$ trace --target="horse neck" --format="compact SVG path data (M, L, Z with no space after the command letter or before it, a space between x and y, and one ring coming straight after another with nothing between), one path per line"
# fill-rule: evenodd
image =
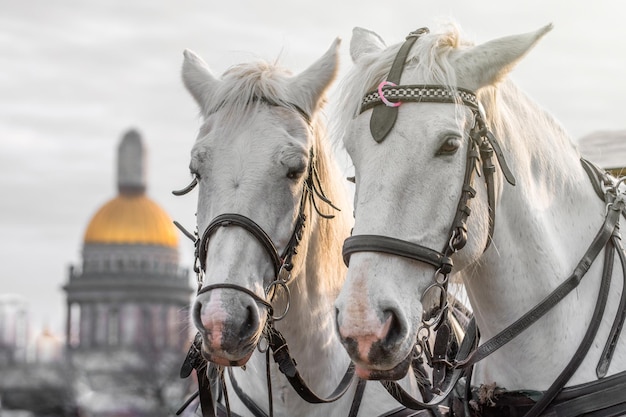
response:
M489 338L520 317L550 293L571 274L602 224L604 211L603 204L596 196L579 160L580 156L562 128L548 115L510 85L505 85L498 100L503 109L493 131L500 139L506 156L516 176L517 184L513 187L506 183L500 185L501 190L496 207L496 221L493 244L469 270L464 278L483 338ZM543 370L528 366L529 375L523 375L530 387L538 387L550 378L549 371L575 348L575 342L563 348L562 339L578 340L586 325L583 320L576 324L562 326L574 315L590 316L593 300L586 304L571 298L562 302L532 330L517 338L486 362L494 360L501 366L507 360L520 361L526 355L532 357L541 356L547 361ZM597 282L590 279L579 287L580 294L597 294ZM514 388L516 383L513 376L496 373L499 377L498 384L509 383L508 388ZM546 344L559 347L545 350ZM561 355L561 359L554 359L553 355ZM534 362L541 366L541 360Z

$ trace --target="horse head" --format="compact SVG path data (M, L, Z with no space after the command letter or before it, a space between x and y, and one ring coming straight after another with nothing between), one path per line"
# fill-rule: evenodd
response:
M311 208L311 195L319 185L316 168L318 116L325 92L334 78L337 70L339 39L322 57L297 76L293 76L282 68L262 62L242 64L230 68L219 79L214 76L205 62L190 50L185 51L182 72L184 84L199 106L203 120L191 153L190 171L199 190L197 210L197 266L202 278L202 284L192 309L192 321L202 337L203 357L220 365L244 365L257 346L268 322L282 318L289 307L289 289L292 279L303 272L305 263L294 261L306 257L311 226L305 223Z
M461 40L457 28L441 33L433 33L423 30L410 34L411 43L387 47L379 36L372 32L358 28L354 30L350 50L355 65L343 82L341 92L345 102L340 122L344 133L343 141L356 169L355 222L352 237L345 242L344 255L349 266L347 279L336 303L338 332L357 368L358 376L369 379L397 379L407 372L420 329L427 332L442 313L448 277L478 261L491 240L492 222L491 212L495 210L506 180L513 181L500 173L508 170L503 160L490 159L492 166L479 163L485 159L479 147L487 142L497 154L501 149L485 133L491 123L498 123L484 115L481 102L515 65L552 26L547 26L535 32L498 39L476 46ZM476 171L482 178L499 166L490 183L474 176Z

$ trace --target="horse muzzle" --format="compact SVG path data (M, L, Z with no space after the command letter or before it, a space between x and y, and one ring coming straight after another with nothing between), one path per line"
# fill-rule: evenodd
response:
M202 337L202 354L205 359L219 365L230 366L241 366L247 362L259 342L265 322L265 315L261 315L257 304L254 299L245 294L216 289L198 296L193 306L192 321Z
M406 375L411 361L411 345L408 341L408 332L403 320L399 319L397 313L392 310L387 310L382 313L383 321L374 320L369 323L365 321L357 325L350 325L350 320L342 320L339 311L337 315L337 327L342 344L355 364L355 369L358 376L364 379L376 380L380 379L391 380L400 379ZM409 354L403 354L407 349L408 345Z

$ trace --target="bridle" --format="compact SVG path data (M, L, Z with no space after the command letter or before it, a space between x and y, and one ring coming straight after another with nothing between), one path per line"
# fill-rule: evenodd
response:
M619 219L626 214L626 194L619 189L624 180L616 181L583 158L581 162L599 196L607 205L604 223L570 277L532 309L491 339L478 346L478 330L473 317L466 329L466 335L456 350L454 357L448 357L450 328L447 323L448 277L453 267L451 256L464 247L467 241L467 220L471 212L469 202L477 194L472 186L476 162L481 159L489 208L489 230L485 250L489 247L493 234L495 222L494 152L504 177L512 186L516 183L497 141L486 125L484 112L473 91L438 85L417 85L397 86L410 48L419 36L429 31L426 27L410 33L397 54L387 80L382 82L377 90L364 95L359 112L373 108L369 126L374 140L380 144L392 128L397 117L397 108L402 102L462 104L470 108L474 116L474 123L469 132L465 174L454 220L449 230L447 243L441 251L408 241L380 235L354 235L345 240L343 250L344 262L348 265L351 254L358 252L378 252L406 258L431 265L436 269L434 283L425 290L441 289L440 309L436 319L423 321L418 332L418 354L424 353L433 368L433 386L438 393L427 403L412 398L397 384L390 382L384 383L390 393L406 407L414 409L430 408L447 400L462 376L467 376L464 398L465 416L473 415L469 408L472 369L475 364L506 344L542 317L568 294L576 288L600 252L605 251L604 267L601 286L591 322L575 354L547 391L541 393L540 399L531 403L525 417L537 417L550 406L558 408L567 416L582 408L575 400L576 394L586 395L585 410L599 410L609 406L626 413L626 398L609 394L617 388L622 392L626 386L626 371L605 379L564 390L564 386L581 364L593 342L603 316L612 273L614 254L619 255L626 288L626 254L620 243ZM603 378L606 374L626 317L626 291L622 291L622 298L597 369L598 378ZM432 330L437 333L433 352L429 352L427 336L419 337L422 328L428 336Z
M410 33L396 56L387 80L381 83L376 91L369 92L363 98L360 109L360 114L369 109L373 109L370 121L370 128L374 139L379 143L383 141L393 126L397 116L397 105L404 102L427 103L446 103L466 105L471 111L474 119L469 134L470 142L467 148L465 173L454 219L450 227L444 248L437 250L420 244L382 235L353 235L345 240L343 248L344 261L348 266L351 254L358 252L379 252L402 257L429 264L435 268L435 282L430 288L440 288L446 294L448 277L453 267L452 255L464 247L467 241L467 220L471 212L469 204L476 194L473 184L477 161L482 161L482 170L488 193L489 215L489 229L485 250L490 246L495 222L495 192L494 175L496 168L493 162L494 153L505 177L511 185L515 185L515 179L505 160L497 140L487 127L483 110L474 92L461 88L452 88L440 85L398 85L404 64L410 48L419 36L429 31L426 27ZM442 308L440 312L445 312L446 308ZM439 314L440 319L444 314Z
M236 213L225 213L215 216L198 239L198 232L191 233L176 221L173 223L195 244L194 265L198 286L197 296L216 289L230 289L245 293L266 309L268 318L263 333L266 343L264 347L256 346L259 351L266 354L266 367L268 390L269 413L265 413L238 385L229 366L228 372L233 390L251 413L258 417L272 417L273 407L270 368L270 352L281 371L301 398L310 403L331 403L342 397L354 381L354 366L351 362L338 385L327 397L320 396L310 389L298 371L295 360L291 357L285 338L275 327L274 323L286 317L290 306L290 297L289 284L292 279L291 272L294 266L293 260L303 236L306 220L307 202L322 219L332 219L335 215L323 213L320 209L317 199L335 210L339 210L325 194L316 165L315 151L312 147L309 152L309 162L307 176L304 182L297 215L291 235L284 249L280 253L268 233L258 223L246 216ZM265 298L259 296L248 288L230 283L221 283L203 286L208 246L212 237L217 230L226 227L241 227L262 246L272 265L274 274L271 282L264 287ZM181 367L181 378L187 378L193 369L197 370L199 389L176 413L180 414L199 395L203 417L226 416L237 416L230 408L223 369L203 359L202 340L198 332ZM286 293L286 304L284 310L278 315L274 315L275 309L271 302L279 286ZM355 417L358 412L366 381L359 381L349 416ZM199 183L195 177L188 186L172 193L178 196L187 194ZM215 400L212 388L219 387L219 394L224 400L225 405ZM310 118L300 107L289 105L295 109L310 125ZM257 99L270 105L281 105L262 99Z

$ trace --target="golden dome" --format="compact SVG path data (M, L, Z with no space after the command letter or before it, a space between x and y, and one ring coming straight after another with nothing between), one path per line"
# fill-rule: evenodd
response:
M98 210L90 222L85 233L84 243L125 244L136 244L159 245L178 248L178 237L176 228L167 213L157 204L151 200L143 193L131 195L121 193Z

